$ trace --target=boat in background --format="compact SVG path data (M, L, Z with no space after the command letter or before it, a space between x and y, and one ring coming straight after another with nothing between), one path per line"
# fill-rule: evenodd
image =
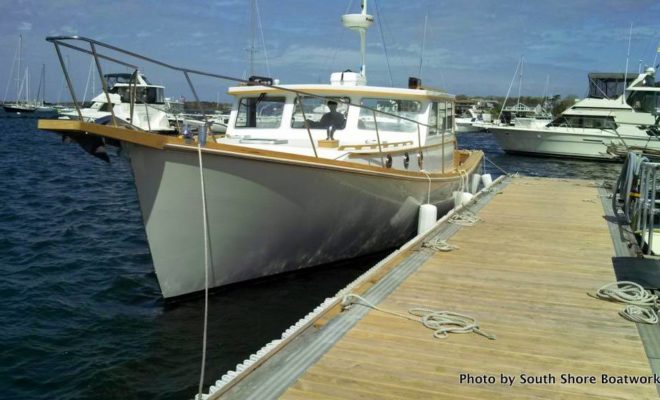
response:
M22 50L22 35L19 35L19 39L16 56L12 63L12 71L14 71L14 66L16 66L16 73L14 78L16 83L16 97L14 102L7 102L6 99L8 90L12 77L10 76L5 94L5 98L3 102L3 109L8 113L12 113L20 115L32 113L37 109L36 105L29 101L29 70L26 65L24 73L21 72Z
M176 109L171 109L165 99L163 86L151 84L147 78L138 71L134 73L117 73L105 74L104 78L108 91L99 94L91 100L91 106L89 107L60 112L60 119L79 119L86 122L104 121L109 118L113 118L122 124L143 130L167 133L176 133L176 128L171 121L176 121L178 114L169 112Z
M420 207L424 202L437 206L441 215L454 206L455 193L465 192L470 176L480 169L483 152L458 150L454 132L453 95L421 87L419 79L411 79L407 88L367 86L365 59L365 32L374 21L363 0L361 13L344 15L341 21L361 36L362 66L359 72L333 72L328 84L278 85L271 78L251 77L248 81L176 67L138 55L140 65L150 62L183 74L189 84L191 75L242 83L227 90L234 99L225 135L214 136L204 124L196 134L185 129L174 136L113 121L38 121L40 129L66 134L96 156L105 145L118 145L130 160L155 271L164 297L170 298L204 290L206 275L211 288L356 257L399 246L416 234ZM46 40L82 51L93 43L100 58L105 49L131 57L137 55L84 37L54 37Z
M660 111L660 88L655 81L655 69L649 68L631 79L622 73L589 73L589 97L577 102L549 123L527 126L499 126L495 125L487 126L488 131L492 133L500 147L506 152L513 153L607 160L617 159L627 151L660 151L660 139L656 135L647 133L648 127L653 126Z
M490 110L483 109L479 101L467 100L457 100L455 105L456 119L455 117L456 129L456 133L472 133L485 131L483 130L485 129L477 124L490 123L492 120Z

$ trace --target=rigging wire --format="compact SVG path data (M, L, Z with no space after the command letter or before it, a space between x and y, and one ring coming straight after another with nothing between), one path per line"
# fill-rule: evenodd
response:
M329 62L325 68L329 68L332 73L333 70L335 61L339 48L339 46L335 46L335 49L331 58ZM338 43L343 43L344 36L347 30L342 28L340 36ZM350 0L349 3L344 12L344 15L348 13L353 3L353 0Z
M383 44L384 53L388 70L390 85L392 87L394 86L393 82L393 78L386 44L381 22L382 17L378 5L378 3L374 0L374 4L376 11L379 30L381 36L381 40Z
M14 70L16 67L17 60L19 49L17 48L15 52L14 59L13 59L10 71L9 78L7 82L5 93L3 99L3 103L6 103L8 94L8 90L11 83L14 72Z
M258 4L258 0L255 0L255 7L257 19L257 22L260 30L265 60L267 76L272 77L270 68L269 61L264 35L261 17L260 18L260 13Z
M498 116L498 120L501 120L501 116L504 109L514 82L517 74L522 62L522 55L517 65L512 79L508 90L503 104L502 107Z

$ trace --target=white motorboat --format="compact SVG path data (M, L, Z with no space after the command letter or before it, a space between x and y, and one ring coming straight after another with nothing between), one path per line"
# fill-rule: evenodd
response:
M646 128L655 124L655 117L660 111L660 90L655 81L655 69L649 68L645 71L632 79L627 79L625 74L595 73L589 74L589 96L573 105L556 118L548 123L507 126L490 125L485 126L494 136L500 147L508 153L519 153L578 158L601 159L613 159L628 150L655 151L660 150L660 138L648 133Z
M420 205L429 202L438 206L441 215L453 207L452 192L464 190L469 176L481 166L483 152L458 150L453 129L453 95L416 87L400 88L366 86L365 62L360 72L333 73L329 84L274 85L271 79L256 78L227 90L234 99L225 135L206 138L203 127L196 137L159 134L110 122L104 125L82 121L40 120L40 129L63 133L79 141L96 140L98 145L86 146L94 152L103 144L118 143L130 159L151 254L163 297L170 298L205 289L205 254L210 255L209 287L215 287L350 258L398 246L415 234ZM359 31L373 21L364 4L362 13L344 16L344 23ZM47 38L56 45L65 42L71 47L73 42L94 43L99 53L107 46L116 54L118 49L90 39L75 37ZM230 79L224 76L171 67L185 74ZM205 252L205 220L208 224L209 252Z
M171 112L165 97L163 86L151 84L147 78L137 70L135 73L113 73L103 75L107 86L107 92L102 92L92 99L90 107L70 110L60 112L60 119L81 119L87 122L103 120L113 117L125 124L142 130L169 133L175 133L176 129L172 121L176 119Z

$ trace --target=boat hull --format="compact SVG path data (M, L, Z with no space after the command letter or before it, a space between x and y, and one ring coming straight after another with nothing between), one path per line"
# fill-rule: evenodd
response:
M4 108L5 112L12 113L34 113L36 109L36 108L28 106L14 105L3 105L3 110Z
M419 205L427 199L428 180L398 178L370 172L359 172L303 163L289 163L243 156L205 153L203 159L211 260L210 288L363 255L400 245L415 234ZM172 149L155 149L129 143L124 143L132 165L142 213L155 269L164 297L169 298L203 290L205 286L203 222L197 152ZM432 182L431 201L439 206L441 216L452 207L452 192L460 187L460 178Z
M512 127L489 127L488 129L493 135L498 144L505 152L517 154L527 154L574 158L609 160L617 158L607 150L621 146L645 148L660 150L660 141L646 136L617 135L605 131L582 129L571 132L556 131L551 129L528 129Z

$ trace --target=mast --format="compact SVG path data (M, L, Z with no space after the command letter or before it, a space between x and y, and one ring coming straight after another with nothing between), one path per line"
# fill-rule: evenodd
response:
M249 50L249 64L250 76L254 76L254 55L255 51L256 29L256 25L255 21L256 15L256 0L251 0L250 22L251 26L250 25L251 42Z
M19 95L21 83L21 73L20 75L21 67L22 45L22 34L19 34L19 42L18 51L17 66L16 87L16 102L18 105L20 95Z
M630 27L629 35L628 48L626 62L625 72L624 77L624 87L622 99L622 104L625 104L626 100L626 94L628 82L627 81L627 76L629 63L630 53L631 41L633 24L631 22Z
M45 99L46 81L45 68L45 64L46 63L42 64L42 80L43 84L42 97L41 104L42 106L45 105Z
M342 16L342 22L345 27L354 31L360 35L361 43L361 65L360 74L366 79L366 31L372 24L374 20L373 16L367 14L367 0L362 0L361 5L361 14L346 14Z
M523 76L524 66L524 56L521 56L521 58L520 65L521 65L520 69L519 82L518 97L518 101L516 107L519 108L521 96L521 92Z

